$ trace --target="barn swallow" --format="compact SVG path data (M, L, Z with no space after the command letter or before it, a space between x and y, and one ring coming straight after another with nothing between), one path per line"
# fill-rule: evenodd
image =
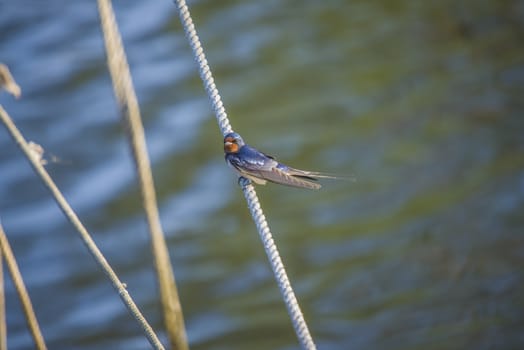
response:
M224 149L226 162L231 166L242 176L251 180L256 184L265 185L267 181L293 187L313 189L318 189L322 186L317 182L319 178L330 178L334 179L338 177L322 173L302 170L290 167L279 162L273 157L261 152L245 143L242 138L238 133L232 132L226 135L224 139Z

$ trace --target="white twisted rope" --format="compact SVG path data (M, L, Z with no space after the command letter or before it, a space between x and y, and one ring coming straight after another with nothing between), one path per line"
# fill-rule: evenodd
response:
M293 324L295 331L303 349L311 350L316 348L292 288L270 230L262 210L256 193L254 187L248 179L241 177L238 181L242 188L252 216L255 222L273 271Z
M258 231L285 303L299 341L303 349L311 350L315 350L316 348L290 283L267 222L264 215L254 188L250 181L241 176L239 183L244 193L249 209L257 227ZM197 34L187 6L185 0L174 0L179 12L180 18L187 38L193 51L194 57L198 65L199 73L214 110L217 120L219 126L223 135L233 131L230 124L221 99L215 84L201 44Z
M218 124L223 135L225 135L232 131L227 115L220 96L215 84L214 80L198 36L187 6L184 0L174 0L175 4L177 7L182 24L188 40L193 52L195 60L197 61L200 75L216 116Z

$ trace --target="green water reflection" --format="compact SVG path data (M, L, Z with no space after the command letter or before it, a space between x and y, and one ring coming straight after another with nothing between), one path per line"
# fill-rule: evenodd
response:
M322 349L519 349L524 347L524 235L524 3L520 1L288 1L190 1L194 19L232 124L247 142L297 168L353 175L357 181L327 181L321 191L307 191L275 186L257 187L261 202L316 343ZM295 349L299 347L236 179L223 162L221 139L173 7L169 2L114 2L142 108L161 210L192 349ZM25 133L68 162L47 166L135 297L156 330L162 327L139 195L107 76L95 6L51 3L45 8L0 6L0 49L24 89L29 89L25 102L6 104L8 110L19 117ZM88 260L81 244L69 236L71 231L23 164L15 177L2 170L4 219L32 288L35 306L51 349L145 348L145 344L99 270ZM18 310L7 310L13 321L13 348L29 347ZM15 151L5 146L0 152L0 161L14 165ZM4 29L2 13L19 16L21 22Z

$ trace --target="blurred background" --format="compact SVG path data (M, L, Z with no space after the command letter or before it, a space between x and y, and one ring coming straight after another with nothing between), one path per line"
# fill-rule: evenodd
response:
M523 349L524 340L524 1L411 1L221 1L201 0L188 3L233 127L251 144L298 168L353 175L358 181L328 181L319 192L276 186L257 187L261 202L318 349ZM114 6L140 102L162 218L182 302L191 349L299 349L296 338L236 178L223 160L222 140L172 1L116 1ZM133 165L111 87L95 1L21 0L14 2L0 1L0 61L7 64L24 92L19 101L2 92L0 100L26 137L45 147L49 171L150 322L165 340L146 226ZM49 349L144 349L149 345L111 286L5 130L0 127L0 215L28 287ZM27 349L32 345L12 283L7 279L8 348Z

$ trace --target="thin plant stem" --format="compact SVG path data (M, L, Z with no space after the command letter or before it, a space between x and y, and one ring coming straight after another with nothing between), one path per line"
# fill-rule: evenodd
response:
M1 255L5 259L6 265L8 269L22 306L30 332L34 340L35 346L38 350L46 350L47 348L43 337L35 314L32 305L30 298L24 283L17 263L2 226L0 223L0 247ZM6 334L2 336L0 331L0 343L5 342ZM5 313L5 306L2 304L2 313ZM3 346L7 347L6 342ZM3 285L1 289L3 290ZM4 328L4 333L6 333Z
M4 286L3 263L3 254L0 249L0 350L7 350L7 338L6 317L5 295Z
M179 350L188 350L188 346L182 310L167 247L162 229L158 210L153 178L138 104L121 38L112 8L110 0L99 0L98 4L107 55L107 62L112 80L117 102L120 108L121 115L127 127L130 145L134 159L140 185L144 209L149 227L152 248L159 287L165 325L172 349Z
M94 242L91 236L56 185L42 164L41 154L37 154L31 146L27 142L2 106L0 104L0 120L4 125L15 142L25 155L36 173L50 191L53 197L64 214L77 231L86 247L95 260L109 279L130 313L140 325L148 340L154 349L165 349L151 327L145 319L127 291L125 285L120 281L118 277Z

